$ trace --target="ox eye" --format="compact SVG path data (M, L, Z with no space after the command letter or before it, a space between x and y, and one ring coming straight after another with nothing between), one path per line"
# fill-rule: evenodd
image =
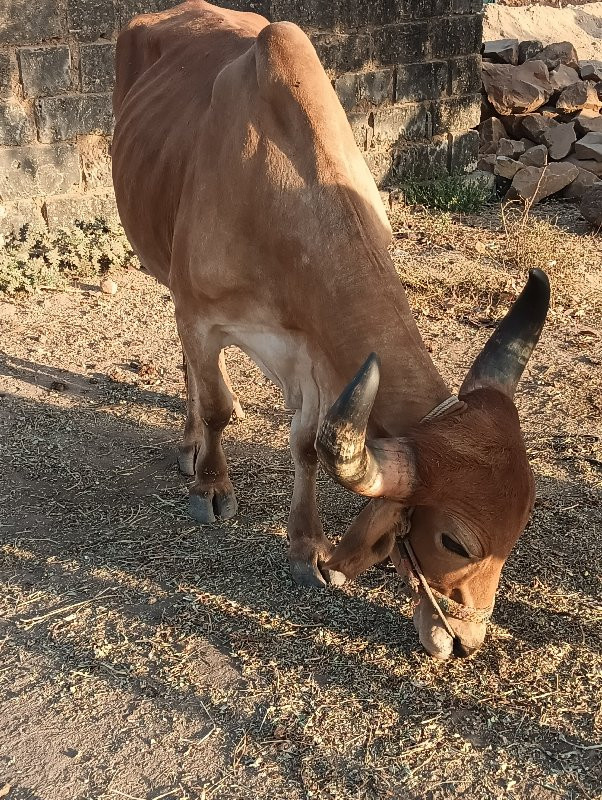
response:
M442 544L447 550L457 554L465 558L470 558L470 554L466 550L460 543L451 537L446 534L442 534L441 539Z

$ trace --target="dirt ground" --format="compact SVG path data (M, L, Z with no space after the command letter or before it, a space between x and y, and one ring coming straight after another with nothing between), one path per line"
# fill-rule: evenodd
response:
M546 0L542 3L531 4L518 0L504 0L504 4L492 3L485 5L483 39L487 41L504 38L517 38L521 40L537 39L546 45L557 42L570 41L576 49L580 59L602 59L602 2L588 2L568 5L564 0Z
M293 474L286 440L289 417L275 388L237 351L227 353L230 371L247 417L228 426L224 440L241 509L238 519L201 529L186 514L187 481L176 472L175 449L183 422L183 381L171 302L166 291L141 272L113 272L120 291L109 297L90 284L21 298L0 297L0 445L3 459L0 477L0 796L15 800L210 800L289 800L506 798L549 800L602 797L601 410L602 380L599 319L587 304L558 302L516 396L539 492L533 518L504 571L490 634L482 651L471 659L437 663L421 651L410 618L411 604L393 575L375 569L343 588L312 592L293 587L286 566L285 524ZM501 242L496 211L488 219L404 218L396 222L393 254L401 270L418 277L472 265L488 274ZM468 301L462 290L439 297L414 288L410 297L435 362L455 389L501 309ZM321 475L319 486L326 528L334 538L343 532L359 503ZM575 223L570 228L566 245L600 282L600 246Z

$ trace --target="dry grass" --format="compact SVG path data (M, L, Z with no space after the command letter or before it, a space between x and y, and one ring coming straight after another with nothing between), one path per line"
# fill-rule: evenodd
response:
M0 439L3 456L0 532L0 794L6 781L9 800L160 800L383 800L528 798L532 800L591 800L600 796L602 748L600 559L601 489L599 337L582 332L591 322L578 316L580 298L556 313L522 382L518 401L539 492L533 520L505 569L491 632L484 649L473 659L439 664L421 653L410 619L410 604L391 574L374 570L340 591L308 592L292 587L286 566L285 523L293 478L286 433L290 419L278 393L240 353L229 353L230 371L248 416L226 430L226 448L242 511L236 520L201 529L186 517L186 483L175 470L173 450L182 426L182 374L171 304L164 290L139 272L122 272L115 298L88 289L0 302L0 328L5 351L0 364ZM498 214L463 221L404 210L394 221L396 265L412 282L411 297L426 341L445 378L454 386L522 281L524 266L500 259L507 235ZM341 534L357 507L355 500L321 476L319 488L326 530ZM576 255L591 252L588 236L569 232L569 250Z
M538 209L524 209L520 204L508 204L500 211L492 206L481 217L433 214L423 209L399 206L394 208L392 219L395 243L394 255L400 276L419 306L431 307L436 304L451 310L459 317L472 316L485 322L499 318L522 287L529 269L540 268L548 274L552 285L552 318L587 318L597 325L602 318L602 239L580 221L570 205L548 203L545 213ZM421 268L416 272L414 258L406 259L405 254L415 257L420 252ZM559 218L565 221L564 227L559 224Z

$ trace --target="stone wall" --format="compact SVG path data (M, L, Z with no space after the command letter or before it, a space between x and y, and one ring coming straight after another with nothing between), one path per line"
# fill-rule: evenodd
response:
M287 19L298 23L309 33L351 122L358 143L378 181L387 182L398 172L455 170L461 171L475 167L479 136L470 129L479 122L481 0L259 0L255 2L235 1L221 4L261 13L273 20ZM0 230L7 230L31 220L54 227L80 219L111 215L114 210L110 176L111 97L115 40L120 27L136 13L167 8L177 3L173 0L0 0Z

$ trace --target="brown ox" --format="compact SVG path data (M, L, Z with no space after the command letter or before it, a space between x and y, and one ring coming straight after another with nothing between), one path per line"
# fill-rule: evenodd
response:
M120 214L128 236L146 268L170 289L189 372L188 410L179 463L184 473L195 475L190 498L191 513L203 524L235 515L237 506L220 439L234 406L219 354L230 343L241 347L282 390L288 407L294 410L290 443L296 471L288 526L289 558L294 579L304 585L320 585L356 575L392 552L395 531L414 507L410 539L430 586L459 603L480 608L493 602L502 566L526 523L533 503L533 481L511 396L542 329L550 293L544 273L532 272L526 288L470 370L450 413L420 424L425 415L451 396L424 346L388 252L391 232L376 186L355 143L344 112L307 36L292 23L270 24L261 16L225 10L194 0L164 13L136 17L118 40L113 175ZM317 457L340 484L371 499L334 551L323 531L316 504ZM450 617L454 640L425 600L418 604L414 619L422 644L433 656L466 655L482 643L486 624ZM359 366L370 352L376 352L352 379Z

